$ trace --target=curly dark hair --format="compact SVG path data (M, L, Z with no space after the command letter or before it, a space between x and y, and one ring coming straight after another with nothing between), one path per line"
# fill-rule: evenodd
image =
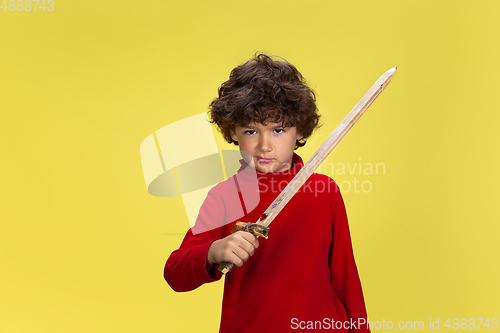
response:
M211 102L208 113L211 119L210 123L216 124L227 142L237 145L239 143L231 138L230 130L237 125L244 126L252 122L266 124L270 122L283 123L283 127L294 126L303 138L296 142L295 149L304 146L308 138L318 126L320 116L316 104L316 96L313 90L306 85L306 81L295 67L283 59L277 60L263 53L257 53L254 58L235 68L231 72L228 80L221 85L218 90L218 97Z

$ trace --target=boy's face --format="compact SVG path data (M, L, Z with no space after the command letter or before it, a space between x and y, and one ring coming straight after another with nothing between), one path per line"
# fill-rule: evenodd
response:
M245 161L258 171L266 173L284 171L290 169L296 141L302 139L302 136L297 132L296 127L283 127L283 123L269 123L265 125L258 123L250 123L244 126L237 126L230 131L233 140L238 141L240 150L249 153L253 160L246 159L247 154L244 154Z

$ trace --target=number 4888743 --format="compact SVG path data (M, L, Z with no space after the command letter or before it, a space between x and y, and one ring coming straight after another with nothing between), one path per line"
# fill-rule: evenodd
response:
M46 11L44 10L53 11L54 9L54 1L52 0L24 0L4 0L1 5L0 9L12 11L32 11L41 10Z

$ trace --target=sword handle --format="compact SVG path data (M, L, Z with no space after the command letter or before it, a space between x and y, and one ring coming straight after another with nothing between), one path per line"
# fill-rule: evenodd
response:
M234 264L230 262L223 262L219 265L218 269L218 273L219 272L224 275L228 273L234 266Z
M238 221L231 229L230 233L234 233L238 231L243 231L248 232L257 237L261 236L267 239L267 235L270 229L268 227L255 223L249 222L247 223ZM234 267L234 264L229 262L223 262L219 265L218 270L219 272L225 275Z

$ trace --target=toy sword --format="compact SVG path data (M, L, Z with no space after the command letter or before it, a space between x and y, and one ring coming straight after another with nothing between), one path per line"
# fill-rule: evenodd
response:
M246 231L251 233L257 237L261 236L267 239L267 235L269 231L269 225L290 200L336 146L390 82L397 68L397 65L384 73L380 77L365 94L344 119L289 183L285 188L264 212L261 216L258 222L254 223L237 222L231 229L231 233L239 231ZM219 266L218 271L224 274L228 273L235 264L224 262Z

